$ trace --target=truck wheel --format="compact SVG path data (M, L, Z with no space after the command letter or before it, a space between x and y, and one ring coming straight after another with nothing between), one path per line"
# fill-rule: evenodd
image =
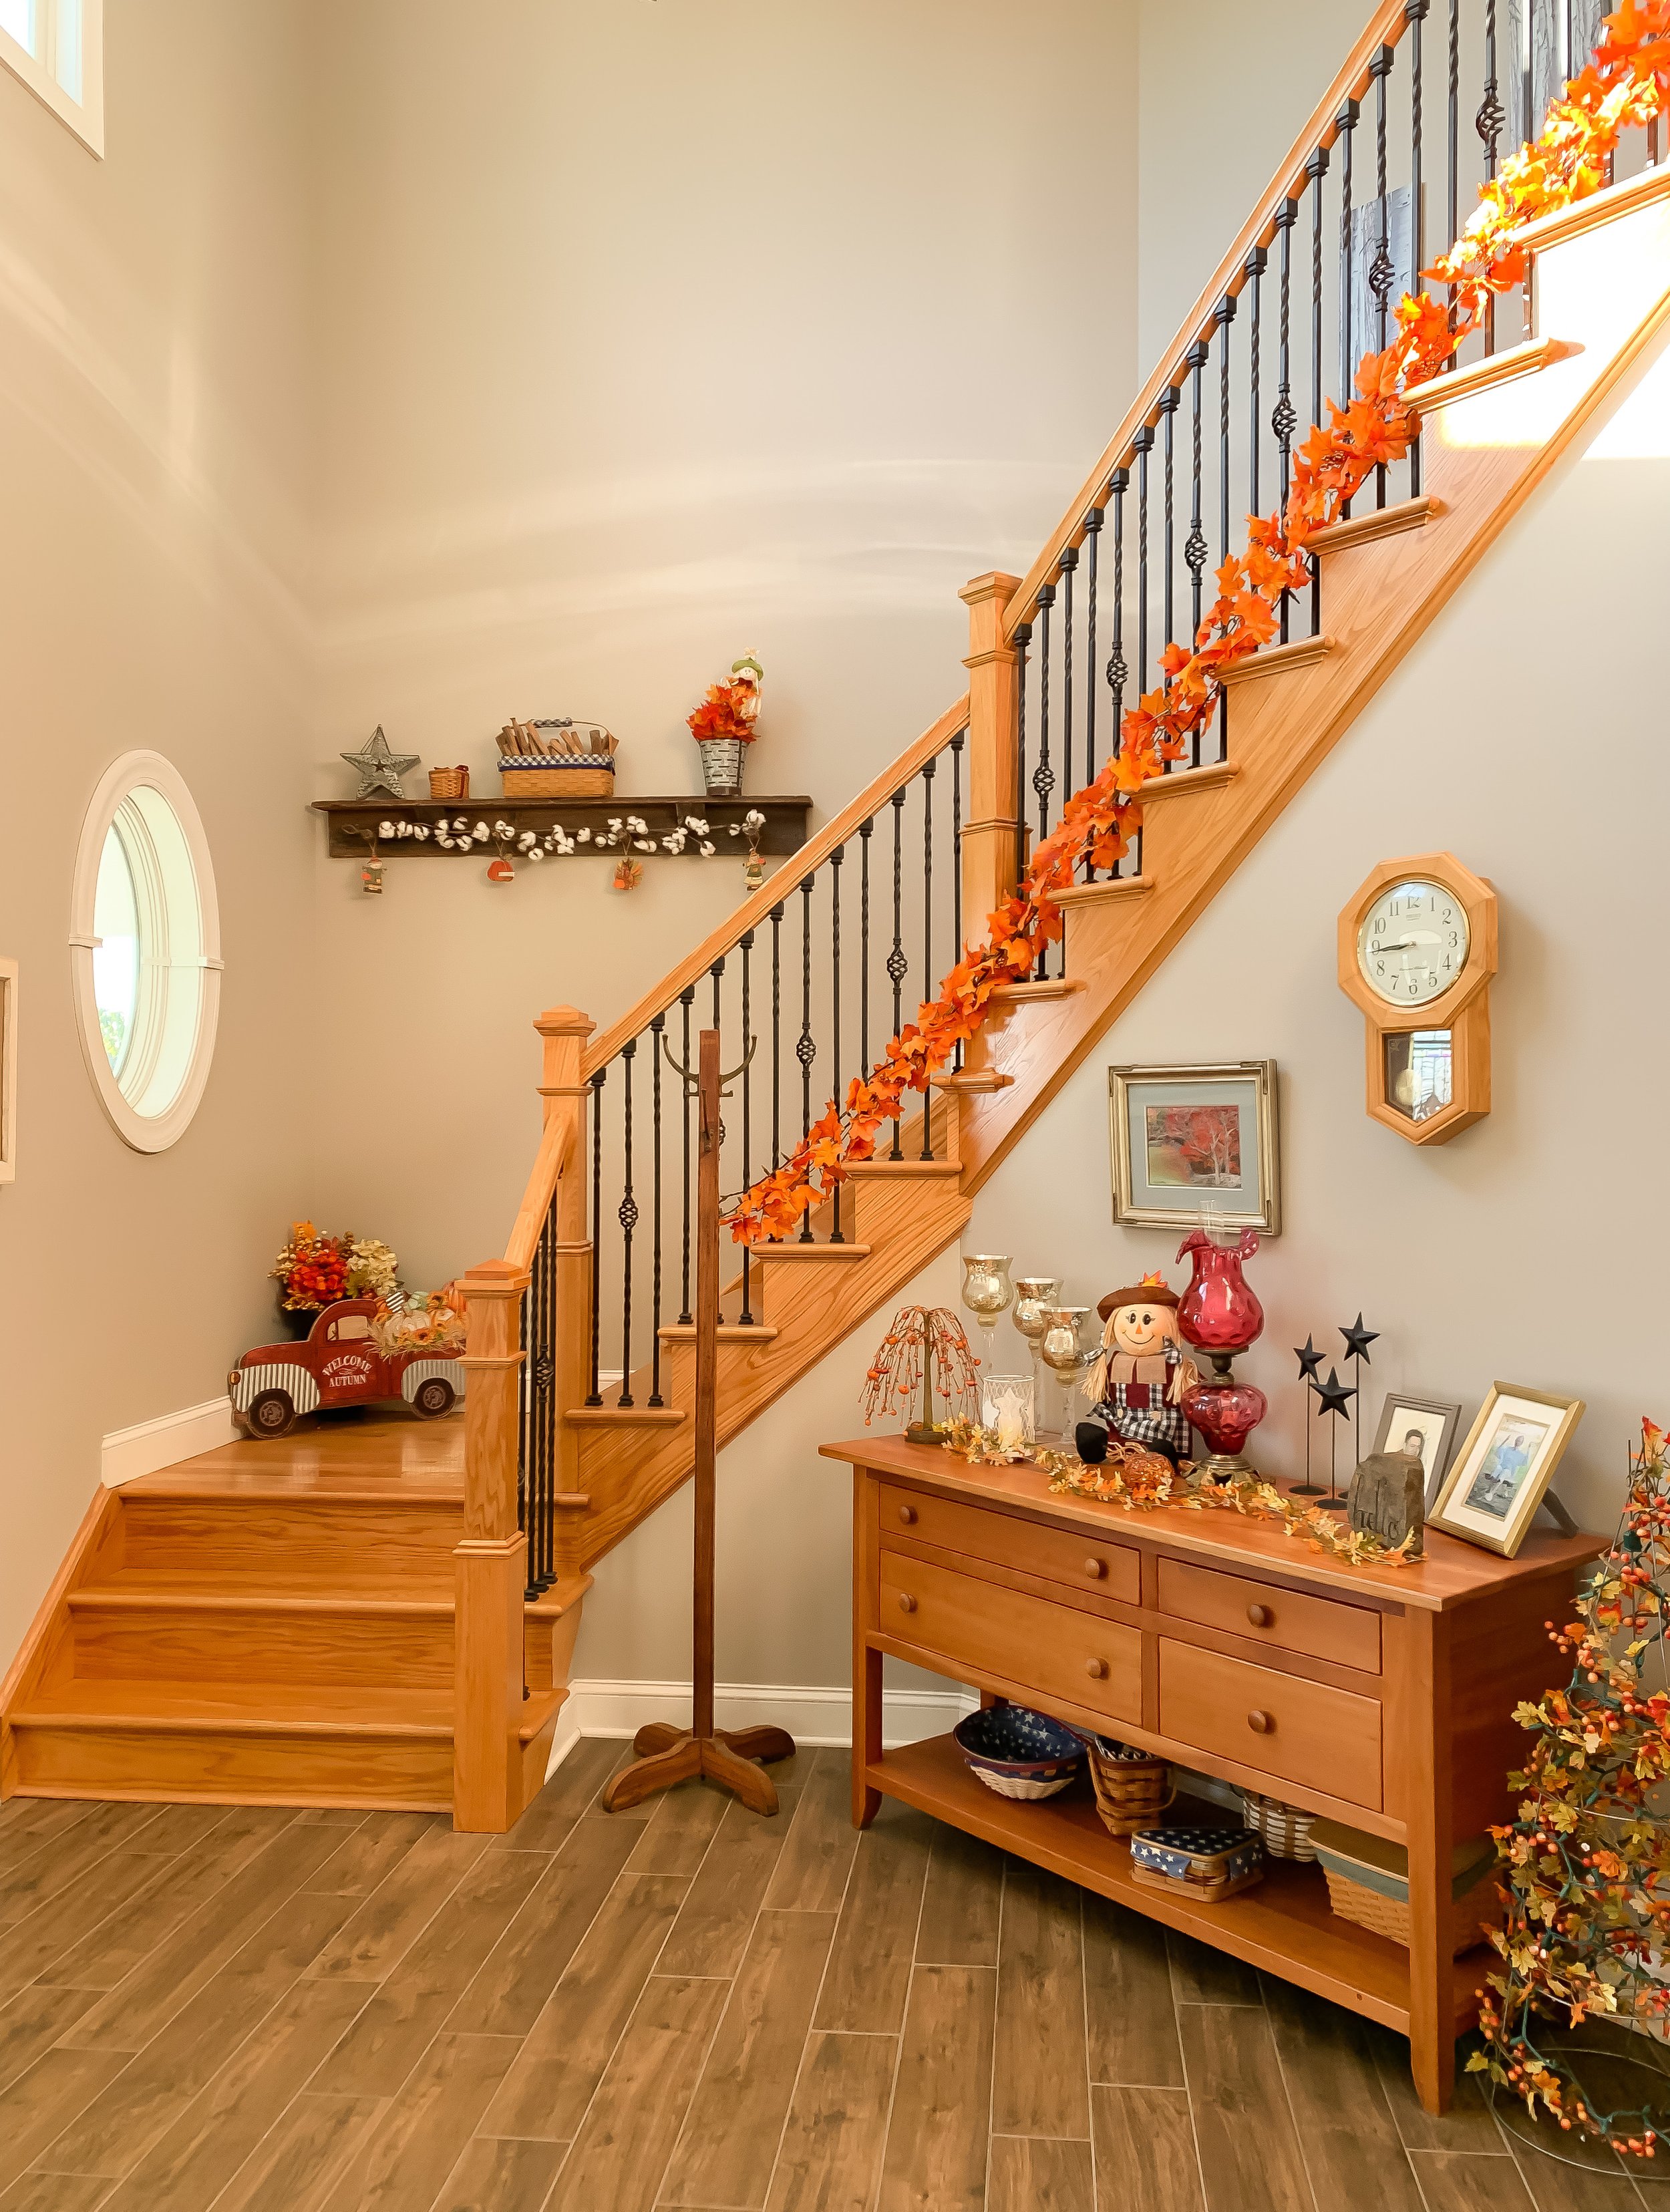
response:
M246 1417L252 1433L259 1437L277 1437L287 1434L295 1425L297 1415L291 1397L282 1389L273 1389L259 1393L252 1402Z
M424 1419L437 1418L449 1413L456 1401L456 1394L451 1383L440 1377L428 1377L417 1386L411 1401L415 1413Z

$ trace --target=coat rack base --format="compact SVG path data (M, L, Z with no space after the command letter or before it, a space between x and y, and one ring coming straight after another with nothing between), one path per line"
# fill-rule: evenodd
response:
M700 1736L667 1723L650 1723L634 1738L635 1762L617 1773L603 1793L605 1809L617 1812L639 1802L658 1790L701 1775L730 1790L754 1812L768 1817L778 1813L779 1802L774 1783L761 1764L793 1756L796 1747L792 1737L781 1729L767 1725Z

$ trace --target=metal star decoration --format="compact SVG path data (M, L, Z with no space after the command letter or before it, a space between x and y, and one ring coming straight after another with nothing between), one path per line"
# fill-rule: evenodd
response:
M1331 1367L1327 1382L1314 1382L1312 1387L1318 1394L1321 1412L1345 1418L1350 1400L1357 1394L1353 1388L1341 1384L1335 1368Z
M362 800L382 790L398 799L405 798L401 781L403 774L417 765L419 756L403 756L392 753L381 726L378 726L372 738L359 753L343 753L339 757L359 774L360 784L355 798Z
M1294 1348L1294 1353L1299 1363L1299 1378L1303 1381L1315 1381L1318 1376L1322 1353L1315 1347L1312 1334L1308 1333L1306 1346Z
M1360 1310L1355 1324L1348 1327L1341 1326L1339 1332L1347 1347L1346 1355L1349 1358L1357 1359L1370 1364L1367 1346L1378 1340L1379 1333L1367 1330Z

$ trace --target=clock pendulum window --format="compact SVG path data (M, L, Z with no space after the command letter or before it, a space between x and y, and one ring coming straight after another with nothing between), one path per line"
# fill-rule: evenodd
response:
M1491 1103L1488 985L1497 967L1497 901L1493 887L1448 853L1437 853L1380 863L1341 911L1339 927L1339 982L1366 1017L1367 1111L1415 1144L1442 1143L1488 1112Z

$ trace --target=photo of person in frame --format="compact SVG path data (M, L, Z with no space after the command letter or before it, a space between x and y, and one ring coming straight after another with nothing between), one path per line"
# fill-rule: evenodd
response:
M1551 1424L1533 1420L1515 1413L1503 1413L1463 1500L1467 1508L1500 1520L1507 1518L1521 1487L1546 1442Z

